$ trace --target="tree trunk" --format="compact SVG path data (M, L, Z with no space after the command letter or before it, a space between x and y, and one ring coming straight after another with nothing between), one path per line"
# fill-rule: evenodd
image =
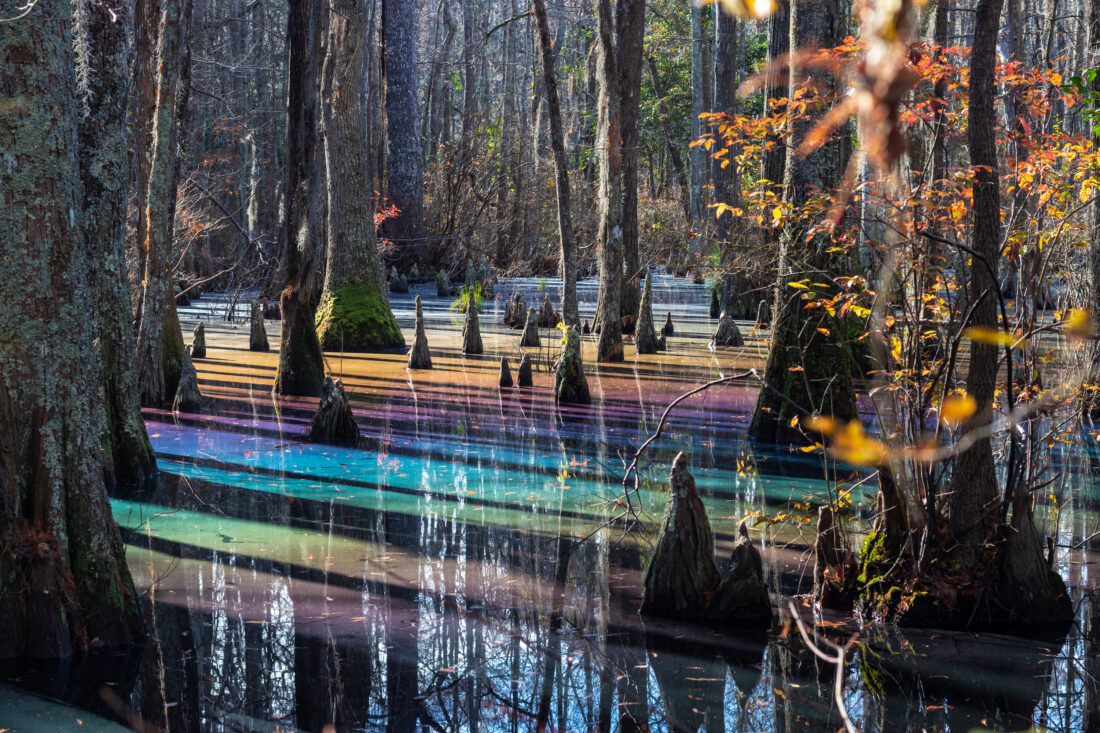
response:
M327 252L324 287L316 321L321 345L326 350L356 352L404 346L404 339L390 307L381 257L377 247L363 120L359 110L359 95L366 31L365 0L333 0L326 57L323 69L324 154L326 158L328 211Z
M0 342L0 612L6 631L0 635L0 657L61 657L87 649L93 641L114 645L128 644L142 632L142 624L118 529L112 518L104 481L109 460L101 449L108 436L107 412L102 389L104 373L96 338L96 311L87 305L93 282L92 249L84 243L82 214L83 194L77 162L78 98L73 64L70 5L63 0L39 0L28 17L4 24L0 37L0 97L16 105L20 113L0 115L0 145L9 164L0 167L0 186L6 202L0 210L0 256L6 264L0 279L0 319L6 335Z
M416 0L384 0L382 29L384 50L385 104L389 150L387 171L389 200L401 212L384 224L385 237L396 242L401 249L419 256L424 251L423 202L423 165L419 128L415 11Z
M138 12L142 24L137 32L147 40L139 44L139 50L155 51L157 57L138 58L139 67L154 65L155 104L139 103L139 111L151 112L150 120L138 119L135 126L147 132L138 134L138 143L147 138L150 148L136 147L138 159L149 156L148 169L139 164L137 187L145 192L144 207L138 214L144 220L138 231L138 245L143 251L143 286L135 319L137 326L136 350L142 405L163 406L174 393L182 361L182 336L175 313L171 266L177 174L178 110L177 102L183 71L185 19L189 19L189 0L140 0ZM149 82L148 69L138 71L139 84ZM149 89L138 91L146 97ZM155 32L156 42L148 40Z
M599 254L600 284L597 307L600 331L597 347L597 361L612 362L623 361L624 357L619 318L622 280L623 229L622 224L623 197L622 184L622 146L620 96L618 85L618 71L613 34L614 21L609 0L597 0L599 59L598 137L597 141L600 163L599 203L600 219L598 240Z
M535 22L542 65L543 78L549 109L551 141L555 164L558 223L562 274L562 311L564 324L575 327L579 326L579 315L576 292L576 249L572 228L568 163L565 151L556 74L548 27L545 0L532 0L535 13Z
M103 362L104 392L108 423L105 457L108 485L118 482L135 487L152 478L157 472L155 458L141 414L137 379L131 367L135 347L130 292L125 253L125 233L129 163L126 147L126 106L130 67L125 25L114 19L125 14L123 0L107 0L89 7L86 29L91 49L87 114L79 127L80 172L83 185L84 241L90 253L92 294L90 300L96 310L96 330Z
M763 442L800 443L805 440L800 430L791 426L791 419L802 412L830 415L845 421L857 417L846 320L829 316L824 309L805 310L798 290L790 289L786 283L820 271L828 271L831 263L821 236L805 244L804 231L812 224L795 217L781 234L779 300L764 377L766 384L760 391L750 426L750 436ZM797 210L805 203L811 190L830 192L839 182L848 159L846 137L826 143L804 159L793 154L823 111L810 108L802 118L792 121L787 147L783 187L785 200ZM796 49L811 46L831 47L842 41L847 29L847 14L844 0L795 0L789 4L790 46ZM790 68L788 97L807 84L805 69Z
M714 102L713 112L732 115L735 110L737 87L736 73L738 48L737 39L737 20L723 11L715 4ZM715 202L738 206L740 197L739 186L740 172L735 159L741 152L739 147L730 149L724 158L715 158L712 163L712 175ZM720 243L725 244L732 216L724 215L716 220Z
M692 3L690 12L692 37L691 56L691 137L693 141L699 139L702 133L700 116L705 112L704 94L703 49L705 42L702 25L702 11L699 5ZM694 146L689 150L690 177L691 227L697 231L702 224L704 206L703 193L703 180L705 176L706 160L706 150L701 146Z
M308 0L290 0L287 39L289 58L287 95L285 205L282 237L286 243L286 282L280 298L282 326L279 361L273 391L281 395L319 395L324 377L323 359L314 321L312 287L320 217L319 124L320 8Z
M972 187L972 247L981 257L972 257L969 273L968 303L971 315L970 328L998 329L996 269L1000 254L1001 221L994 111L996 44L1003 0L979 0L970 69L968 137L971 164L975 177ZM991 442L986 438L979 438L955 460L954 489L950 496L950 530L956 544L953 558L964 568L973 568L981 561L985 545L997 521L998 491ZM966 391L977 402L977 409L964 426L964 432L981 430L992 422L993 401L997 378L998 346L972 341Z
M623 241L623 284L620 307L620 317L637 315L640 298L640 272L638 232L638 171L639 119L645 21L645 0L616 0L616 60L619 72L619 86L621 118L623 210L622 217Z

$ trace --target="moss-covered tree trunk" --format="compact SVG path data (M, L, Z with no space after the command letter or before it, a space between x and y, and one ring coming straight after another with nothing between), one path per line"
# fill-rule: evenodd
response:
M308 0L292 0L289 7L287 41L289 51L285 159L285 209L281 236L286 243L285 262L286 283L279 299L282 323L279 360L273 391L281 395L320 395L324 374L323 357L315 325L312 291L317 264L315 260L318 239L321 235L321 190L323 183L320 167L319 122L319 77L321 61L321 8Z
M171 280L171 260L177 175L178 99L183 72L185 21L189 20L189 0L142 0L138 4L138 83L139 95L136 142L149 145L137 148L136 158L148 157L147 168L139 163L136 187L144 192L144 206L139 210L138 245L142 252L143 276L135 318L137 327L135 355L138 364L142 405L158 406L165 404L173 394L182 358L183 343L174 306L174 290ZM147 100L151 83L155 88L155 103L150 106Z
M135 344L124 240L128 191L129 160L126 145L127 93L131 72L125 24L116 21L127 13L123 0L106 0L88 6L86 30L91 50L87 115L81 120L79 129L80 171L83 186L84 238L92 266L90 302L96 310L96 331L102 356L104 392L108 429L104 455L109 483L142 484L157 473L155 458L141 414L137 378L131 366Z
M597 314L600 330L597 346L597 361L610 362L623 361L624 357L620 321L620 307L622 283L623 227L622 136L618 69L614 39L614 19L609 0L597 0L599 64L598 130L597 145L600 164L599 197L600 219L598 240L599 250L599 287Z
M332 5L326 57L323 68L322 97L328 204L327 253L324 285L316 322L322 349L355 352L404 347L404 339L390 308L383 265L377 245L364 124L359 108L366 27L365 0L335 0Z
M73 62L69 3L64 0L40 0L26 17L4 24L0 37L0 97L13 106L0 119L0 147L8 163L0 167L0 186L4 199L0 214L0 340L0 617L5 621L0 640L0 657L61 657L86 648L95 640L112 645L127 644L141 632L142 624L117 527L113 521L105 488L107 418L103 390L103 366L95 339L96 312L87 305L93 274L92 253L83 240L83 195L78 166L78 100Z

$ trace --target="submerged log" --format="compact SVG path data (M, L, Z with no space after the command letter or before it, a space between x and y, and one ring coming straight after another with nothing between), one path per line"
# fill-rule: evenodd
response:
M718 326L712 340L712 344L716 346L726 346L737 347L744 346L744 339L736 324L724 310L720 316Z
M398 273L396 266L392 266L388 277L389 283L389 290L393 293L407 293L409 289L408 285L408 281L406 277Z
M555 365L555 384L554 388L555 402L559 404L591 404L591 396L583 368L580 337L574 328L568 328L566 332L565 341L559 358Z
M407 368L412 369L432 369L432 362L425 331L421 297L417 295L415 301L415 329L413 345L408 355Z
M718 585L719 575L714 559L714 541L705 509L696 491L694 479L688 469L686 456L681 452L674 459L670 476L669 495L655 552L646 571L640 614L695 619L706 618L708 596Z
M652 305L652 276L647 276L645 281L637 320L635 341L637 354L655 354L658 350L658 341L653 322Z
M206 358L207 353L207 349L205 341L205 333L204 324L201 322L195 326L193 333L193 341L191 351L192 358Z
M671 312L668 311L665 324L662 330L664 336L670 336L674 335L675 330L671 316Z
M518 369L518 387L533 387L532 370L532 365L530 355L524 352L521 358Z
M342 381L326 375L323 384L318 410L310 421L308 437L310 442L337 445L354 446L358 444L360 433L343 388Z
M769 594L764 580L762 559L759 551L749 538L746 521L739 524L738 539L731 553L728 567L708 608L708 615L715 620L771 622L772 608Z
M514 383L506 355L502 355L500 361L500 368L498 384L499 388L512 388Z
M445 270L440 269L436 277L436 281L437 297L451 297L452 291L450 280Z
M269 344L264 322L264 312L261 303L257 300L252 303L250 330L250 350L264 352L271 350Z
M202 402L202 397L198 388L197 373L191 358L191 350L189 346L184 351L182 358L181 373L172 407L174 412L196 412L200 410Z
M528 311L527 315L526 324L520 342L520 347L531 347L536 348L540 347L541 343L538 330L538 324L539 320L535 308L531 307Z
M484 350L482 339L480 333L477 307L471 293L468 303L466 313L466 318L463 330L463 342L462 353L466 355L475 355L482 354Z
M721 311L721 306L717 289L717 288L711 290L712 295L709 312L711 318L718 318Z

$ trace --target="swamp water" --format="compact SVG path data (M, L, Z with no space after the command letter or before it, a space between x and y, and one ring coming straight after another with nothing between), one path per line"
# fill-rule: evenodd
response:
M834 703L834 668L816 659L789 628L756 633L640 619L635 612L641 579L666 499L664 488L673 455L685 450L710 517L720 558L729 555L739 520L750 514L812 516L829 495L819 457L754 447L744 436L756 389L750 381L716 387L679 403L643 461L639 490L629 498L644 527L625 531L623 477L636 447L656 430L670 401L706 381L764 364L764 341L743 322L748 347L713 351L706 346L714 327L704 286L656 275L654 322L671 312L676 329L667 353L594 368L591 337L584 343L593 407L555 409L549 367L561 333L542 328L533 389L497 389L500 354L518 364L520 333L501 325L502 308L515 288L537 306L549 281L503 281L480 318L486 354L466 359L459 354L461 315L426 286L393 298L395 314L411 340L414 295L422 295L435 370L409 373L403 355L328 355L329 369L342 376L364 437L356 450L307 444L301 437L317 401L271 399L277 353L249 352L246 305L227 323L225 299L210 295L179 311L186 335L201 318L207 328L208 358L195 361L207 403L201 415L144 412L164 480L154 494L119 496L113 502L137 588L148 597L158 641L128 655L99 654L81 662L4 670L0 687L0 728L16 730L115 730L113 721L152 721L176 731L467 730L836 731L843 726ZM843 618L821 618L816 633L842 643L860 631L844 667L844 704L861 730L1100 730L1100 593L1088 536L1099 528L1090 452L1078 444L1057 457L1066 476L1058 534L1058 568L1072 585L1078 621L1064 642L1042 644L1000 635L856 627ZM762 549L769 583L776 598L809 589L812 533L761 521L751 533ZM874 489L867 484L851 491L856 526L868 518ZM579 289L582 317L592 317L596 283L586 280ZM277 344L278 322L267 322L272 344Z

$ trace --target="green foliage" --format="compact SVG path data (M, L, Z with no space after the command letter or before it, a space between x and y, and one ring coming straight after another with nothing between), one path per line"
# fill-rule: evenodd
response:
M316 314L315 322L322 349L336 351L366 351L379 349L403 347L405 343L403 336L392 313L375 282L349 284L323 297Z
M483 291L481 283L475 283L472 288L467 287L463 287L454 301L450 305L449 310L455 313L464 314L468 307L471 297L473 297L474 303L480 314L482 310L484 299Z
M1087 69L1083 74L1070 77L1061 87L1064 92L1080 94L1081 100L1081 108L1079 114L1092 125L1091 131L1094 136L1100 137L1100 85L1098 81L1100 77L1100 68Z

